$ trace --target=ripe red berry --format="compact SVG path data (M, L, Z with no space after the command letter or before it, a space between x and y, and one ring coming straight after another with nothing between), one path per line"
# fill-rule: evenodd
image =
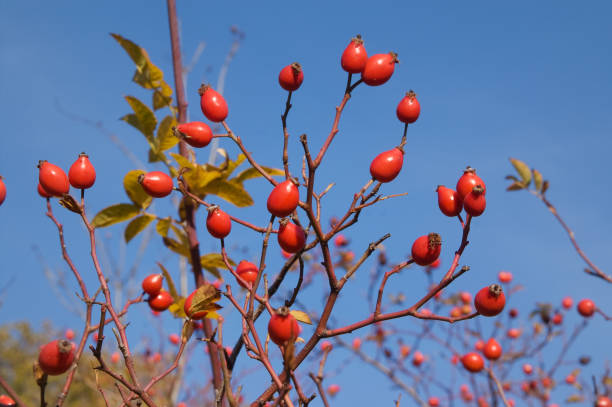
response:
M70 341L73 339L74 339L75 335L74 331L71 329L67 329L65 332L65 338Z
M490 360L497 360L502 354L502 348L498 341L497 342L494 338L490 338L487 342L483 350L483 353L486 358Z
M142 288L144 292L152 296L155 296L161 291L163 282L163 274L152 274L145 278L142 282Z
M195 320L200 320L202 319L207 315L207 311L191 312L189 310L192 306L192 302L195 294L198 290L194 290L185 300L184 305L184 311L185 313L190 319Z
M174 345L178 345L180 341L180 337L178 334L174 333L169 335L169 341Z
M119 362L120 356L119 352L114 352L111 356L111 362L116 364L117 363Z
M300 328L296 319L290 313L288 307L280 307L271 317L268 326L268 334L273 342L278 345L282 345L287 342L296 340L300 332Z
M297 252L303 249L305 245L306 240L306 236L304 230L299 226L291 222L281 222L279 227L277 239L279 244L284 251L292 254Z
M475 352L470 352L462 356L461 361L465 369L469 371L474 373L479 372L484 368L484 361L481 355Z
M571 308L573 304L573 299L570 297L568 296L563 298L562 303L563 308L568 309L570 309Z
M154 296L149 296L148 303L151 309L158 312L165 311L174 301L172 297L169 292L162 290L158 294Z
M404 153L398 148L395 148L381 153L375 157L370 166L370 173L374 180L384 183L391 181L397 177L402 168L403 162L403 157Z
M80 189L89 189L95 182L96 176L96 172L94 167L90 161L87 154L83 152L71 166L68 175L70 184L75 188Z
M329 341L326 340L326 341L321 342L320 347L323 352L327 351L331 351L333 348L333 344Z
M439 185L436 190L438 197L438 204L440 209L443 214L447 216L452 217L459 215L463 207L463 201L459 195L456 191L446 187L442 185Z
M205 123L197 121L184 123L178 125L175 130L175 134L180 138L193 147L199 148L207 146L211 141L213 137L213 133L210 127Z
M525 363L522 367L523 372L527 375L531 375L533 373L533 369L532 365Z
M6 197L7 190L2 176L0 176L0 204L1 206Z
M595 312L596 307L593 301L589 299L583 299L578 303L577 307L578 313L584 317L591 317Z
M10 397L6 395L0 395L0 407L12 407L16 406L16 402Z
M516 318L518 315L518 310L514 308L513 308L509 310L509 314L510 318Z
M595 405L595 407L612 407L612 401L609 397L605 396L601 395L603 396L598 396Z
M515 339L521 336L521 330L516 328L512 328L507 331L507 336L512 339Z
M390 79L394 71L395 64L399 62L397 58L397 54L392 52L385 54L377 54L372 56L367 59L366 64L362 72L362 81L368 85L373 86L382 85Z
M332 384L328 387L327 391L330 396L334 397L340 390L340 386L337 384Z
M220 239L225 237L230 234L231 228L231 219L229 215L216 206L209 207L206 223L207 229L212 236Z
M337 247L343 247L348 245L349 243L349 242L344 235L340 234L336 236L334 240L334 245Z
M423 354L419 351L416 351L413 355L412 364L416 367L420 366L425 360L425 358Z
M403 99L399 103L396 109L396 114L399 120L404 123L409 124L414 122L418 119L420 112L420 105L416 97L416 94L412 91L407 92Z
M296 62L286 66L280 71L278 79L279 83L284 90L290 91L294 91L298 89L303 82L304 76L302 68L300 64Z
M476 185L471 192L467 194L464 198L463 203L466 213L474 217L480 216L484 212L486 208L486 200L484 192L484 188L480 185Z
M438 407L440 406L440 402L438 397L433 397L433 396L428 399L428 405L431 407Z
M513 277L512 273L507 271L500 271L498 274L498 278L501 283L509 283L512 281Z
M45 198L49 198L53 197L53 195L49 193L44 189L40 183L38 183L37 190L38 194L42 197Z
M70 186L68 178L63 170L59 167L46 161L40 161L38 166L39 170L39 182L47 193L56 196L61 196L68 193Z
M173 189L173 182L171 177L165 173L160 171L153 171L145 174L141 174L138 179L139 182L146 193L152 197L161 198L169 195Z
M226 102L222 95L213 89L208 85L202 85L199 90L201 110L207 119L213 122L222 122L227 118L228 112L228 107Z
M411 347L405 344L400 346L400 355L402 359L406 358L411 352Z
M463 291L459 293L459 297L461 301L465 304L467 304L471 303L472 299L472 297L470 293Z
M341 58L341 67L347 72L355 74L360 73L364 70L368 57L361 36L359 35L351 39L351 41L345 49Z
M568 384L574 384L576 382L576 378L575 375L571 374L570 374L565 378L565 382Z
M61 340L55 340L44 345L40 349L38 362L43 372L49 375L60 375L67 371L71 366L74 360L76 345L68 340L63 339Z
M485 346L485 342L481 339L480 339L476 341L474 348L476 350L482 352Z
M561 325L563 321L563 315L559 313L555 313L552 319L553 324L557 325Z
M359 338L354 338L352 342L352 348L356 350L358 350L360 348L361 344L361 339Z
M476 185L481 185L483 189L483 194L486 194L486 186L484 182L480 177L476 175L476 170L468 166L464 171L464 173L459 179L457 183L456 190L459 194L459 196L463 199L471 192Z
M299 201L299 190L295 183L291 180L285 180L277 185L270 194L267 201L267 207L270 213L278 217L285 217L289 215L297 208Z
M441 238L439 234L435 233L428 233L430 234L421 236L414 241L411 251L414 262L419 265L424 266L431 264L439 257L441 250Z
M238 265L236 269L236 273L244 280L248 283L253 284L257 278L258 272L258 267L254 263L244 260L242 260ZM243 285L240 281L237 282L245 288L249 288Z
M497 284L493 284L489 286L482 288L476 295L474 299L474 304L477 311L484 316L493 316L497 315L503 311L505 304L505 295L501 287Z

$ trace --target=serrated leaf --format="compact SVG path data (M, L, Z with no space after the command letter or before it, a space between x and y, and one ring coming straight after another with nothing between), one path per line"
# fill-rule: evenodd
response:
M507 191L515 191L525 189L525 185L521 182L515 182L506 188Z
M123 119L143 133L149 141L152 141L154 132L157 125L157 121L154 114L151 109L138 99L132 96L126 96L125 99L131 107L135 114L124 116ZM129 116L129 120L125 118Z
M215 311L221 309L222 307L215 303L221 299L221 294L219 290L213 285L209 283L204 283L202 286L198 287L193 295L191 307L189 308L188 313L192 315L199 312L206 311Z
M173 280L170 274L164 266L159 262L157 262L158 267L160 268L168 286L168 291L174 299L176 303L180 297L177 291Z
M174 239L167 237L163 237L162 240L164 244L167 247L172 251L187 258L190 258L189 247L185 245L183 245Z
M173 128L177 123L173 116L166 116L160 123L157 130L157 138L160 151L165 151L173 147L178 144L179 140L174 134Z
M549 187L549 181L545 180L542 185L541 192L541 194L545 194Z
M130 200L136 205L144 209L148 207L152 201L152 197L146 193L138 181L139 176L146 172L142 170L133 170L124 175L123 183L124 189Z
M519 160L514 158L510 158L510 161L514 167L526 188L530 184L532 177L531 171L529 167L523 162Z
M256 168L251 167L243 171L236 176L236 177L231 180L241 184L245 182L244 181L262 176L260 172ZM274 176L280 176L284 175L284 170L275 168L262 167L269 175Z
M159 220L156 225L156 230L159 235L163 237L167 237L167 236L171 221L172 220L168 217L169 218L161 219Z
M177 318L186 318L187 316L184 311L184 307L185 299L184 297L179 297L174 303L170 305L171 306L167 309Z
M115 204L103 209L95 215L91 223L93 227L106 227L135 217L140 211L140 207L132 204L120 203L122 204Z
M146 228L155 218L155 216L150 214L145 214L135 218L129 223L124 232L124 236L126 243L129 243L132 239Z
M540 191L542 187L543 179L542 175L538 170L534 169L532 170L533 176L534 185L537 191Z
M215 179L206 185L203 189L204 193L215 195L233 204L238 207L244 207L253 205L253 200L246 190L240 184L221 179Z
M312 323L310 318L307 313L297 310L290 310L290 314L297 320L303 323L309 324L311 325Z

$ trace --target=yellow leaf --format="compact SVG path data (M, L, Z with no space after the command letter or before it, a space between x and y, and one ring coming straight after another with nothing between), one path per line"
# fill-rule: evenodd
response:
M238 207L244 207L253 205L253 200L246 190L240 184L221 179L215 179L209 183L203 190L207 194L215 195L233 204Z
M129 172L124 176L123 183L124 189L130 200L136 205L144 209L148 207L152 201L152 197L146 193L138 181L139 176L146 172L142 170L134 170Z
M262 177L261 173L255 168L252 167L245 170L240 173L234 178L232 178L231 182L236 182L241 184L245 181L253 178ZM283 169L279 169L266 167L262 167L269 175L274 176L281 176L285 174Z
M129 223L124 232L124 237L127 244L130 241L137 235L145 229L155 218L155 216L150 214L145 214L135 218Z
M195 165L188 160L187 158L182 156L182 155L175 153L169 153L175 160L180 167L182 167L187 168L192 170L195 169Z
M522 182L525 186L525 187L529 186L532 177L531 172L531 171L527 165L523 162L517 159L511 158L510 159L512 165L513 165L522 181Z
M165 151L175 146L180 140L174 135L173 127L177 124L175 119L171 116L166 116L161 122L158 127L157 132L157 139L160 151Z
M184 311L184 306L185 298L181 297L180 297L167 309L177 318L186 318L187 316Z
M189 259L190 257L189 247L180 243L177 241L171 238L167 237L163 237L162 240L165 245L172 251Z
M536 189L536 190L540 191L542 187L543 179L542 174L537 170L533 169L532 171L533 175L534 185Z
M132 108L135 114L124 116L123 119L143 133L149 140L152 140L154 131L157 125L157 121L151 109L138 99L132 96L126 96L125 99ZM129 119L125 118L129 117Z
M313 324L312 323L309 316L305 312L297 310L290 310L290 314L297 320L303 323L309 324Z
M91 223L93 227L106 227L135 217L140 211L140 207L132 204L116 204L105 208L96 214Z
M168 232L171 221L170 217L167 218L159 220L156 225L156 230L159 235L163 237L167 237Z
M175 285L171 276L165 267L159 262L157 262L158 267L160 268L168 286L168 291L174 299L176 303L180 297L176 289Z

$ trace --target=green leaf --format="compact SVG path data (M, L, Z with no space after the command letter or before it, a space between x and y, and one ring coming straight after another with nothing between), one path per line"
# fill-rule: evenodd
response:
M179 140L174 134L173 128L177 123L173 116L166 116L161 122L158 127L157 132L157 139L160 151L165 151L173 147L178 144Z
M154 91L153 96L153 107L155 111L166 106L170 106L173 100L172 97L172 89L164 81L161 85L161 87Z
M126 243L130 242L133 238L145 229L155 218L155 216L150 214L145 214L135 218L129 223L124 232L124 236Z
M173 239L169 237L163 237L163 243L172 251L189 259L190 257L189 247L188 245L184 245Z
M132 218L139 214L141 207L131 204L120 203L110 206L102 210L96 214L91 223L93 227L106 227Z
M193 170L196 166L192 163L185 157L179 154L170 152L172 153L169 153L175 160L180 167L188 168Z
M230 181L237 182L242 184L244 181L262 176L260 172L252 167L245 170L240 173L234 178ZM269 175L274 176L280 176L284 175L284 170L280 169L266 167L262 167Z
M246 190L240 184L221 179L216 179L208 183L204 189L203 187L203 192L207 194L213 194L239 207L244 207L253 205L253 200Z
M168 286L168 290L171 295L175 301L176 302L180 297L176 289L176 287L170 274L164 266L159 262L157 262L157 264L165 278Z
M135 114L129 114L121 118L139 130L152 143L154 131L157 125L157 121L154 114L151 109L138 99L132 96L126 96L125 99L131 107Z
M531 172L531 171L527 165L523 162L517 159L511 158L509 159L516 170L523 183L525 187L529 186L532 177Z
M124 190L131 201L136 205L145 210L152 202L152 197L146 193L138 181L139 176L146 172L142 170L132 170L125 175L123 181Z
M168 218L162 219L159 220L156 225L156 230L159 235L163 237L167 237L168 232L171 222L171 220L169 216Z
M542 187L543 179L542 175L538 170L534 169L532 171L533 175L534 185L537 191L540 191Z

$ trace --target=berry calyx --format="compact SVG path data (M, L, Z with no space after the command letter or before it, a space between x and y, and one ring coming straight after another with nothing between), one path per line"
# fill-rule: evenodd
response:
M286 220L280 222L277 238L279 244L284 251L292 254L296 253L304 248L306 240L306 235L303 229L299 226Z
M207 229L212 236L221 239L226 237L230 233L231 229L231 219L229 215L216 206L211 206L208 211L208 217L207 215L206 225Z
M258 267L254 263L244 260L242 260L238 265L236 269L236 273L245 281L250 284L254 283L257 277L258 273ZM244 285L243 285L241 281L237 280L239 284L245 288L250 288Z
M297 321L290 312L288 307L279 307L271 317L268 326L268 333L272 341L279 346L291 341L295 341L299 335L300 329Z
M375 157L370 166L370 174L374 180L384 183L389 182L396 178L402 169L404 152L397 147L381 153Z
M278 79L280 86L287 91L294 91L298 89L301 85L304 79L304 76L302 68L300 64L296 62L286 66L280 71Z
M199 320L203 319L207 315L207 311L205 311L191 312L190 309L192 306L193 299L197 291L197 289L196 289L185 299L184 306L184 311L185 313L190 319L195 320Z
M456 186L456 190L459 194L459 195L463 200L471 192L476 185L480 185L483 189L482 193L486 195L486 186L484 182L480 177L476 175L476 170L468 166L464 171L464 173L459 179Z
M143 291L151 296L155 296L161 291L163 282L163 274L152 274L145 278L142 282L142 287Z
M361 73L364 69L368 59L367 53L362 41L361 35L357 34L356 37L352 38L350 42L345 49L341 57L341 66L346 72L354 74Z
M160 312L164 311L169 308L170 305L175 301L168 291L162 290L156 295L149 297L148 302L150 308L154 311Z
M484 361L481 355L475 352L470 352L461 357L461 361L465 369L473 373L481 372L484 367Z
M578 303L577 307L578 313L584 317L590 317L594 314L596 309L595 305L593 301L589 299L583 299Z
M483 348L483 353L486 358L490 360L496 360L500 358L502 354L502 348L498 341L493 338L490 338L485 345L484 350Z
M38 165L39 171L39 182L47 193L51 195L60 197L69 192L70 184L67 176L63 170L59 167L46 161L40 161Z
M386 54L376 54L368 58L367 60L361 76L363 82L370 86L378 86L383 84L389 80L394 72L395 64L400 62L397 58L397 54L393 52L390 52Z
M160 171L153 171L145 174L141 174L138 179L138 181L146 193L151 196L157 198L167 197L173 190L173 182L171 177L165 173Z
M178 125L175 129L175 135L193 147L199 148L207 146L211 141L213 137L213 133L210 127L205 123L197 121L184 123Z
M213 122L222 122L227 118L228 112L228 107L225 100L221 94L208 85L203 85L199 88L198 92L201 97L200 103L202 112L207 119Z
M474 186L471 192L466 195L463 200L463 205L466 213L474 217L480 216L484 212L486 208L486 200L484 192L484 188L479 184Z
M428 233L430 234L421 236L414 241L411 251L412 257L415 263L422 266L426 266L434 262L439 257L441 250L441 238L439 234L435 233Z
M69 170L68 176L70 184L75 188L80 189L89 189L95 182L96 176L96 172L94 167L91 163L86 153L82 152L77 159L72 165Z
M399 103L396 109L396 114L399 120L404 123L408 124L413 123L417 120L420 114L420 104L416 97L416 93L410 90Z
M438 197L438 204L441 211L444 215L451 217L458 216L463 208L463 201L459 195L455 190L448 188L442 185L439 185L436 190Z
M489 286L482 288L476 295L474 299L474 305L477 311L484 316L493 316L497 315L503 311L505 304L505 295L500 285L496 284L493 284Z
M285 217L291 214L297 208L299 201L299 191L297 186L294 181L289 179L280 183L273 189L268 198L267 203L267 207L270 213L278 217Z
M67 371L71 366L74 360L76 345L68 340L63 339L59 340L55 340L44 345L40 349L38 361L39 365L43 372L49 375L60 375Z

